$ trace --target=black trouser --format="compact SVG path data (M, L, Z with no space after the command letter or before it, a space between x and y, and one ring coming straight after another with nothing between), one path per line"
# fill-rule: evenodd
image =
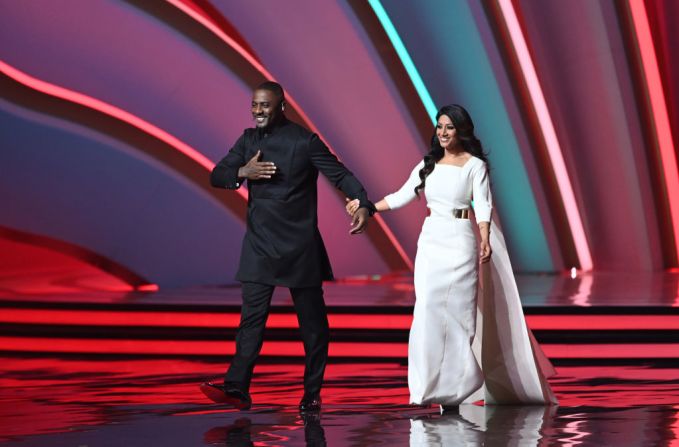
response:
M263 344L263 335L273 293L275 286L247 282L242 284L242 292L243 302L241 312L241 319L236 338L236 352L225 378L225 384L235 386L247 392L249 388L255 363ZM305 352L304 390L308 394L320 394L328 353L329 330L326 310L321 286L306 288L290 288L297 316Z

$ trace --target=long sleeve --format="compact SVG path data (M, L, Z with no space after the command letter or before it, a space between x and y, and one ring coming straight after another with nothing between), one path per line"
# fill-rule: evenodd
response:
M210 176L210 182L213 187L232 189L237 189L242 185L242 180L238 176L239 169L246 164L245 155L245 146L244 141L245 135L242 135L237 141L233 147L228 153L213 169Z
M472 191L473 207L477 222L490 222L492 209L492 196L489 185L489 181L487 167L485 163L481 163L479 167L475 169L472 175Z
M414 190L416 186L420 184L419 172L424 165L424 161L421 161L412 171L409 177L399 190L384 197L384 199L387 203L390 209L397 209L411 202L416 196Z
M374 204L368 200L367 194L363 186L356 178L330 151L317 135L313 133L309 146L311 162L322 174L330 180L335 187L339 189L348 197L352 199L359 199L360 207L366 207L372 215L375 210Z

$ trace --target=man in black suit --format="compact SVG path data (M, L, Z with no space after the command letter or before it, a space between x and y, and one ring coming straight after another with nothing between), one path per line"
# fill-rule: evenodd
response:
M228 370L223 384L205 383L200 388L212 401L229 404L241 409L251 408L249 389L255 363L263 342L263 333L274 288L278 286L289 287L298 318L305 351L304 395L300 403L300 411L320 410L321 402L320 393L327 359L329 330L322 288L322 280L332 280L333 276L326 250L317 225L317 180L319 171L349 198L359 198L360 208L352 220L351 234L362 233L375 209L361 184L345 166L339 162L317 135L286 118L284 112L286 105L283 88L275 82L264 82L254 90L251 110L256 127L245 130L234 146L212 171L210 180L213 187L238 189L247 178L249 191L247 225L236 279L242 283L242 299L241 320L236 338L236 353Z

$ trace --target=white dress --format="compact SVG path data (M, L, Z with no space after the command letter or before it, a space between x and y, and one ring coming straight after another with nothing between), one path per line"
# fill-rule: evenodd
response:
M424 222L418 242L414 279L416 299L408 349L408 380L411 403L452 405L484 399L486 403L505 404L531 403L536 404L557 403L545 378L554 371L527 328L502 234L496 224L491 224L490 242L493 253L490 263L484 264L481 281L479 281L478 250L472 220L455 218L453 210L473 207L477 222L491 222L492 201L486 165L482 160L472 156L462 167L438 164L427 178L424 193L430 213ZM402 207L415 198L414 188L420 183L419 172L423 165L421 161L413 170L407 181L398 191L385 197L390 209Z

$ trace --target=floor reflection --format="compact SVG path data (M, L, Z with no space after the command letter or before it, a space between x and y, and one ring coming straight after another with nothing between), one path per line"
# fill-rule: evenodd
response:
M546 425L550 425L556 413L556 407L516 406L488 406L462 405L456 413L445 412L440 415L415 418L411 419L410 446L440 446L463 445L475 446L479 445L490 446L527 447L540 445L540 441L544 439L543 429Z
M409 444L411 447L420 446L444 446L457 445L472 446L483 445L483 433L480 428L463 417L458 413L454 414L443 414L439 416L432 416L420 417L411 419L410 435Z
M238 419L231 424L226 426L210 428L204 435L203 440L206 445L213 446L220 446L224 445L235 446L255 446L251 438L251 428L252 424L250 419L246 417Z
M292 436L286 436L282 432L286 428L293 432L301 426L303 427L303 445L310 447L322 447L327 445L324 428L321 423L321 412L299 414L299 419L290 421L290 425L278 425L278 431L274 426L263 427L254 425L249 417L242 417L237 419L229 425L213 427L206 432L203 437L204 444L210 446L227 446L246 447L258 445L273 445L292 441ZM294 445L301 445L298 439ZM266 435L272 439L265 440Z
M551 383L561 403L560 407L461 406L459 412L439 414L438 408L407 406L406 368L399 364L332 364L328 366L323 413L300 415L296 407L301 395L302 364L261 364L256 370L253 391L254 404L251 411L241 412L205 402L197 387L201 380L218 376L224 365L199 361L146 359L30 358L0 357L0 442L9 446L146 446L150 445L267 446L305 445L372 446L376 445L447 446L465 445L506 446L616 446L677 445L679 438L679 368L630 366L559 367L560 377Z

